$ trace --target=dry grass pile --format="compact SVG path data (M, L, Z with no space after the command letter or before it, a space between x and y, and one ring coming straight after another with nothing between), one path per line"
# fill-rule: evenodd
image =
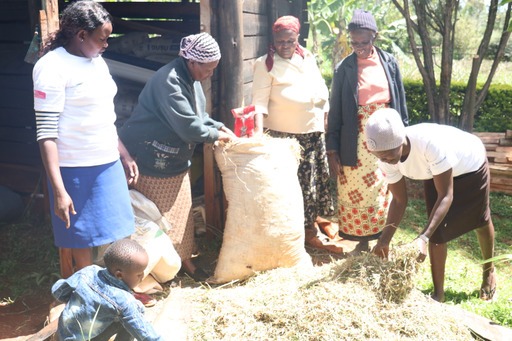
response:
M338 279L344 282L355 280L367 285L372 289L380 300L398 303L403 302L415 286L414 280L419 268L420 263L416 262L417 249L412 245L408 244L391 250L388 261L383 261L377 256L371 253L366 253L353 257L347 259L342 265L335 269L334 278Z
M188 323L190 339L197 340L428 340L470 340L471 336L467 328L443 307L412 287L412 278L416 265L403 260L396 254L391 262L384 262L366 255L337 261L310 269L307 273L297 268L281 268L262 273L241 284L225 285L221 287L203 290L187 288L180 289L184 299L192 308L191 319ZM393 268L402 268L396 272Z

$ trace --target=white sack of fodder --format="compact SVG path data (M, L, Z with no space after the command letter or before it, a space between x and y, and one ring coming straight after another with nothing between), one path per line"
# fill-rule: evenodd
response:
M304 249L304 213L302 193L297 174L300 155L300 145L295 139L265 138L240 139L236 142L224 145L220 144L215 147L215 158L222 175L223 187L228 204L227 214L222 245L212 282L221 283L247 278L256 272L281 267L312 266L311 258Z
M155 204L141 193L132 189L130 193L131 202L135 217L135 232L131 237L144 247L149 256L148 265L143 273L145 278L150 274L158 283L164 283L174 278L181 267L181 259L176 251L170 238L167 234L167 231L172 228L171 224L163 217Z

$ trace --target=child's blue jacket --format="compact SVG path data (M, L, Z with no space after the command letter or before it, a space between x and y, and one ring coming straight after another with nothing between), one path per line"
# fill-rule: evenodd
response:
M111 275L108 270L93 264L80 270L67 279L60 279L52 286L52 295L61 302L67 303L59 319L58 332L59 340L80 340L93 338L101 334L112 324L118 322L135 338L140 341L151 340L163 340L144 317L144 306L135 299L129 287L122 281Z

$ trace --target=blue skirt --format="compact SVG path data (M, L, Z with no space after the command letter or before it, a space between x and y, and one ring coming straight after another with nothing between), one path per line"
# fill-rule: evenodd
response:
M70 215L72 225L67 229L64 222L54 213L54 198L51 186L49 186L51 214L55 243L56 247L69 248L85 248L103 245L130 236L134 231L134 217L124 171L121 160L104 165L87 167L61 167L60 169L65 187L73 202L77 215Z

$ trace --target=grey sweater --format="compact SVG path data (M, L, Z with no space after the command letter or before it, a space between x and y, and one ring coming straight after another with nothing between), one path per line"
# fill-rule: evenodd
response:
M136 159L141 174L150 176L163 177L175 176L187 170L190 166L195 145L199 143L211 143L217 140L219 136L218 129L225 125L212 119L205 112L205 97L200 82L193 80L187 68L185 59L179 57L159 69L146 84L138 99L138 103L132 115L120 129L119 136L132 156Z

